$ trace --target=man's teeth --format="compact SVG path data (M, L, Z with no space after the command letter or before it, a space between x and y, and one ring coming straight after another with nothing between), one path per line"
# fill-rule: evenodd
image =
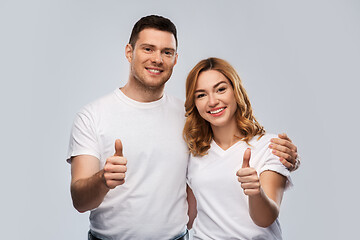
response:
M214 111L210 111L211 114L215 114L220 112L224 110L224 108L219 108L221 109L218 109Z
M149 69L147 70L153 73L160 73L160 70L153 69Z

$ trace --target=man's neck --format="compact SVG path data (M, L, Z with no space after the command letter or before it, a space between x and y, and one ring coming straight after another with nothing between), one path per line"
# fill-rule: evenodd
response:
M119 89L128 97L136 101L141 102L151 102L159 100L163 95L164 91L164 86L160 88L152 89L148 88L144 88L133 84L132 85L130 81L123 87Z

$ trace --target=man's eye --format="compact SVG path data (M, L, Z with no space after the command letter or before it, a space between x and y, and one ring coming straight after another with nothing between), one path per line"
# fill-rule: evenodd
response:
M165 56L170 57L174 56L174 51L164 50L163 53Z
M145 48L143 49L147 52L150 52L151 50L151 48Z

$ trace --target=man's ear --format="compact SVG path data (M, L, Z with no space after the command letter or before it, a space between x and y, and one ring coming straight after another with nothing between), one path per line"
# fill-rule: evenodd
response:
M176 65L178 57L178 53L176 53L174 64L174 67Z
M133 55L133 49L131 45L132 44L127 44L125 48L125 55L129 63L131 63Z

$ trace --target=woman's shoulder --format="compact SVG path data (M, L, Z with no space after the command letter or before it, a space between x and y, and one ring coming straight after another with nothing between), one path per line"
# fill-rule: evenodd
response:
M255 146L261 146L269 144L272 138L276 138L279 137L275 134L270 133L266 133L263 135L257 135L255 136L249 141L250 145Z

